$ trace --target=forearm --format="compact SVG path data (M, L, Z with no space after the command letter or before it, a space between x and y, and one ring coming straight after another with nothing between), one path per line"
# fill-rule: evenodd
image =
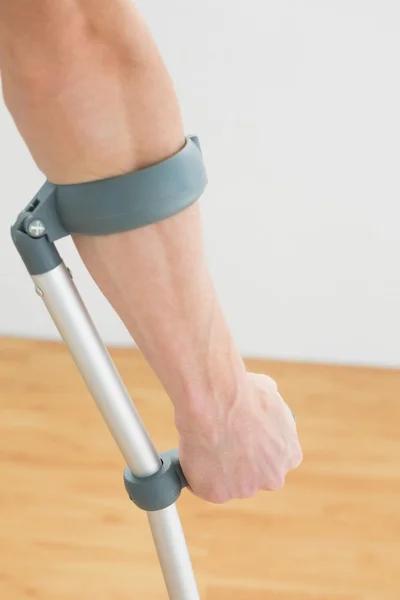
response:
M50 11L52 22L46 35L41 34L40 43L29 46L36 27L18 38L17 47L10 38L1 44L0 57L5 98L16 123L38 165L49 179L57 183L76 182L98 179L130 171L156 162L176 152L185 142L178 104L168 74L142 21L128 2L118 2L120 24L109 27L110 19L93 16L87 1L68 14L68 43L62 44L67 24ZM102 291L116 310L165 387L176 408L177 420L183 423L192 415L214 415L219 405L233 402L245 384L245 371L220 308L204 257L199 207L195 205L174 217L142 229L118 235L92 238L75 236L74 240L87 267ZM100 7L106 2L97 2L95 14L102 14Z
M84 238L76 240L80 253L93 276L124 322L163 384L177 409L177 418L182 417L185 422L188 417L208 413L215 418L216 403L229 403L233 401L244 381L244 367L231 339L229 331L222 313L203 257L198 207L195 205L177 216L150 227L113 237L92 239Z

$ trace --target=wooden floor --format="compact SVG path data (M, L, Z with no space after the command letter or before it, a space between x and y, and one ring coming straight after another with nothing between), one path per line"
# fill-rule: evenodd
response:
M270 374L278 380L283 394L296 413L305 455L303 467L291 475L284 490L220 507L206 504L186 492L178 502L203 600L398 600L400 590L400 372L261 362L248 363L253 370ZM5 600L129 600L166 599L166 594L145 515L129 502L122 484L123 462L77 372L62 344L1 340L0 345L0 599ZM139 354L131 350L118 350L111 353L159 450L176 446L170 403Z

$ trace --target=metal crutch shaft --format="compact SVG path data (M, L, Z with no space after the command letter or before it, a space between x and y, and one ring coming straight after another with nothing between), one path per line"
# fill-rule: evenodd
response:
M53 270L45 274L32 276L37 292L42 298L51 316L70 352L82 376L130 470L137 478L146 478L160 471L161 461L150 439L110 356L101 339L79 294L67 268L62 263ZM175 504L163 509L147 513L155 545L169 596L170 600L198 600L199 596L181 524Z
M124 474L124 483L130 499L147 514L170 600L198 600L199 596L182 528L175 504L186 483L175 451L158 455L120 377L56 248L55 242L72 234L107 235L129 231L160 221L177 214L197 201L206 187L207 177L198 138L194 136L187 136L185 145L176 154L150 167L120 176L78 184L57 185L47 180L31 201L19 215L11 230L13 241L35 285L70 352L128 466Z

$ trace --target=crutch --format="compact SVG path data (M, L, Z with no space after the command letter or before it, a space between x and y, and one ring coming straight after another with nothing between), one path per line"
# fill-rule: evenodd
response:
M56 185L47 180L33 199L19 215L11 229L13 241L34 283L36 292L42 299L71 354L127 465L124 474L124 484L130 499L141 509L146 511L168 594L171 600L197 600L199 595L176 504L182 490L187 484L181 469L176 449L159 455L149 436L112 360L95 327L74 283L70 272L63 262L55 245L56 241L71 234L106 235L131 230L157 222L178 213L195 202L203 192L208 182L199 143L196 136L188 136L182 149L172 157L150 167L128 174L103 180L71 185Z

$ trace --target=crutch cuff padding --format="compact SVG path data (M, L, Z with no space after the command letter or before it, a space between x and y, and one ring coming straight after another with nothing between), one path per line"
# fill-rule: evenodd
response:
M193 136L187 137L184 147L170 158L146 168L130 173L111 178L86 183L57 186L57 210L64 227L71 233L80 233L90 235L109 234L136 229L163 220L180 212L198 200L207 185L207 178L198 138Z

